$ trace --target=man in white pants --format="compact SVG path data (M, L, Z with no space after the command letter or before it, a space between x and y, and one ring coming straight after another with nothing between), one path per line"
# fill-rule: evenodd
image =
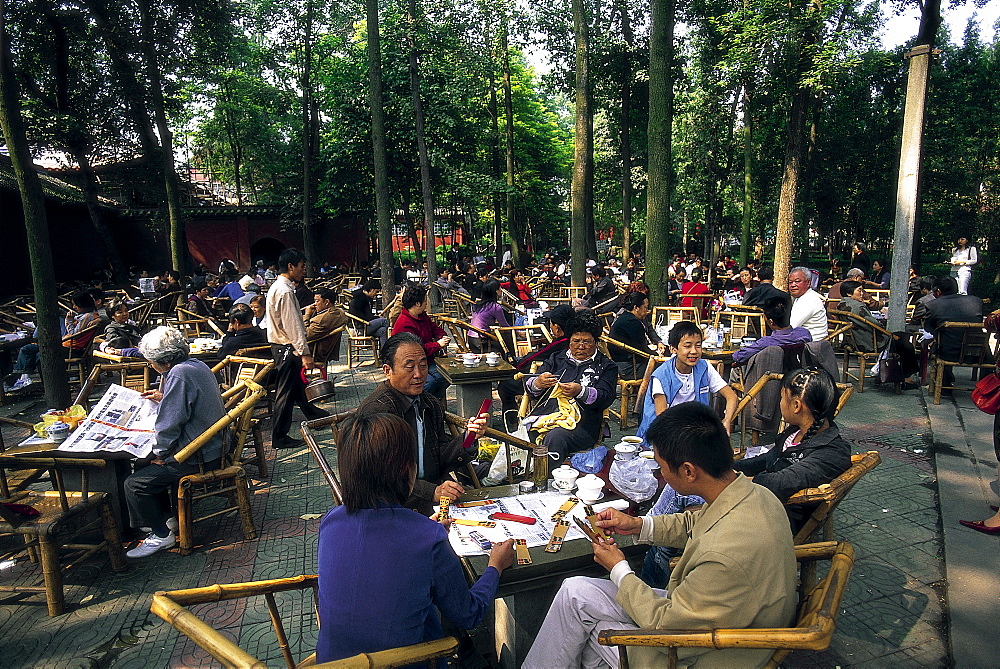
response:
M673 571L666 591L649 588L631 571L624 556L611 540L594 542L595 561L610 570L611 580L576 577L566 579L560 589L522 666L526 669L618 666L617 648L598 645L597 637L600 630L646 628L708 630L716 628L783 627L791 623L796 603L795 588L796 562L788 518L781 503L769 491L732 470L732 449L725 429L712 408L693 402L670 407L657 417L646 434L666 482L680 494L701 496L707 504L699 510L662 516L635 518L609 508L599 514L602 529L621 535L638 535L639 541L685 549L678 565ZM677 656L688 664L719 666L764 666L772 651L755 649L682 649ZM667 649L636 647L629 650L634 666L665 666Z

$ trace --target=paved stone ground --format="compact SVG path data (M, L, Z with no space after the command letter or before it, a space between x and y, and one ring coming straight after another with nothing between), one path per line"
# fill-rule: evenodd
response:
M212 659L148 610L153 591L315 573L317 517L330 507L332 498L307 450L267 452L275 467L268 480L255 479L252 502L258 538L243 542L238 520L229 516L196 529L197 550L186 558L171 550L132 562L130 572L111 574L106 559L95 559L69 576L66 583L67 614L48 619L42 597L0 597L0 664L9 667L181 667L214 666ZM949 666L950 660L944 550L930 425L922 391L912 390L895 397L888 389L873 387L851 399L838 421L857 453L877 449L884 462L853 489L836 516L836 536L851 541L857 550L857 560L834 641L826 652L794 654L786 666ZM194 611L270 666L283 665L263 603L247 605L230 603L196 606ZM316 630L311 598L288 592L277 597L295 658L306 656L315 643ZM382 375L370 364L348 372L341 364L337 399L324 407L335 412L354 408ZM16 579L40 582L40 572L28 563L0 568L0 584ZM0 408L4 414L38 415L38 401ZM9 444L16 434L3 428ZM482 666L484 662L472 660L465 666Z

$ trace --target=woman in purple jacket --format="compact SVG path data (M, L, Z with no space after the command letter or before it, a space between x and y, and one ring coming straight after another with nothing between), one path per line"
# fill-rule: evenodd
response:
M331 509L321 521L318 542L318 564L320 625L316 661L326 662L444 637L439 611L458 627L469 630L481 622L496 596L500 573L514 562L513 540L494 545L486 571L471 588L467 586L460 562L449 543L446 526L404 507L417 475L415 434L399 415L373 414L350 419L341 430L338 462L343 486L343 505Z
M483 285L480 300L473 308L471 319L471 325L482 330L489 331L490 326L495 324L505 327L509 326L504 310L498 302L500 282L492 278ZM469 346L472 351L478 353L489 351L489 341L482 341L480 335L474 331L470 331L468 335Z

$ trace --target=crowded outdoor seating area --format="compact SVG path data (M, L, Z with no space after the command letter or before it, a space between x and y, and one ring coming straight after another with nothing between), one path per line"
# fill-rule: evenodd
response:
M950 276L910 278L906 329L889 332L881 277L852 268L845 276L794 266L779 289L770 266L674 257L664 304L652 304L642 256L588 263L586 286L571 286L567 260L548 254L524 270L461 259L456 247L453 264L433 282L411 270L387 297L372 267L307 269L304 255L287 248L275 262L238 271L230 263L186 278L172 271L125 285L78 285L63 293L65 368L74 395L70 407L45 407L31 296L14 296L0 306L4 380L0 404L0 525L5 553L0 579L4 607L42 606L54 618L87 610L73 573L98 568L101 580L125 579L167 554L215 565L196 570L219 580L164 578L146 593L147 609L188 638L185 654L225 666L313 662L335 666L383 666L442 661L457 666L578 667L582 657L610 666L681 666L695 657L733 666L770 666L828 648L845 609L840 604L851 582L856 550L838 529L838 507L884 458L843 438L836 417L871 393L895 395L924 386L930 400L968 391L996 365L996 318ZM301 526L287 536L309 547L296 560L270 562L264 574L245 569L267 540L282 553L263 503L278 490ZM220 628L221 612L270 623L253 641ZM968 526L990 534L992 522L969 521Z

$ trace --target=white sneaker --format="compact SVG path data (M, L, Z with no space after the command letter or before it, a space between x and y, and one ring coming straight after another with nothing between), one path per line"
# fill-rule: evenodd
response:
M174 532L170 531L166 537L159 537L151 533L135 548L126 552L126 556L130 558L139 558L148 556L162 549L171 548L176 544L176 540Z
M171 517L166 520L166 527L172 532L176 533L178 529L178 523L177 518ZM149 527L140 527L139 529L140 531L148 534L153 530Z
M11 389L15 391L26 387L32 384L32 380L26 375L19 378L13 385Z

